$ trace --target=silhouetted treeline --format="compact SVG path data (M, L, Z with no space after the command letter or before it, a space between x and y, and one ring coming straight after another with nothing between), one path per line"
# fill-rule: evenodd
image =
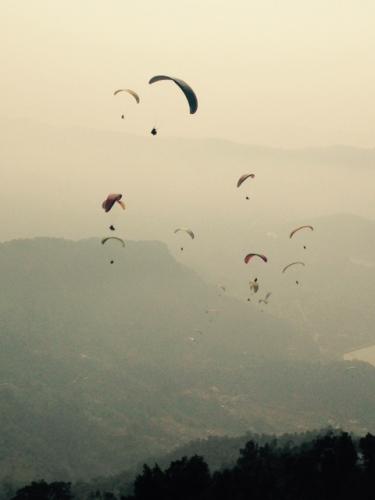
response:
M294 447L292 443L279 446L277 440L261 445L250 440L242 450L235 466L210 474L203 458L198 456L173 462L164 472L156 465L152 468L145 466L142 474L136 478L134 486L134 495L126 498L134 500L148 500L154 498L173 500L213 499L218 500L265 500L269 499L286 500L323 500L360 498L365 499L373 499L375 490L375 437L369 434L355 443L347 432L336 435L330 433L311 441Z
M184 457L171 463L167 468L163 469L156 464L152 466L144 465L143 470L135 479L132 494L122 495L118 492L91 491L82 496L74 493L69 483L55 482L56 483L35 482L19 490L11 500L68 500L72 499L87 500L182 500L331 500L361 499L368 500L375 498L375 436L369 434L359 439L354 439L347 433L329 432L312 440L296 444L292 441L279 443L277 439L261 444L250 439L242 449L235 465L212 473L203 457L195 455L190 458Z

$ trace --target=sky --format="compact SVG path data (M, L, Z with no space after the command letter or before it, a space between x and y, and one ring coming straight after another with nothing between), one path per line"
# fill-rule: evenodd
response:
M371 0L237 0L231 2L218 0L139 0L135 2L124 0L2 0L0 21L1 111L3 118L37 121L53 125L89 127L98 129L119 130L144 135L155 125L162 127L166 136L221 138L244 143L283 147L321 146L339 144L370 147L375 146L375 33L373 26L375 3ZM199 111L192 117L179 90L166 82L148 86L149 77L162 73L178 76L192 85L198 95ZM123 95L116 99L111 94L118 87L129 87L139 92L143 103L138 107ZM118 118L123 112L130 119L123 124Z

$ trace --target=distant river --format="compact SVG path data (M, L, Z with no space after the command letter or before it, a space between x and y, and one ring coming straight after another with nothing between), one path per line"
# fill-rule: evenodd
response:
M344 355L344 359L347 360L359 360L367 362L375 366L375 345L370 347L369 347L350 352Z

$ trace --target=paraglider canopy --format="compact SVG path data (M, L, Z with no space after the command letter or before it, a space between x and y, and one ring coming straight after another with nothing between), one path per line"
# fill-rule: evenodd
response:
M107 196L106 200L103 201L102 206L102 208L106 211L104 212L108 212L112 209L113 205L117 202L125 211L125 204L121 201L122 195L123 194L118 194L112 193Z
M303 229L310 229L312 231L314 230L313 226L309 225L305 225L298 227L291 231L289 238L292 238L294 234Z
M122 238L111 236L112 237L107 237L102 239L101 242L103 245L110 240L114 240L119 242L124 248L125 246L125 242Z
M182 227L174 230L174 232L175 234L181 231L184 232L186 232L193 240L195 237L195 235L191 229L187 228L182 228Z
M181 89L185 96L189 104L190 114L194 114L198 108L198 102L197 97L192 88L184 81L178 78L171 77L163 75L156 75L149 80L149 85L159 81L168 80L172 81Z
M139 104L140 102L140 98L138 94L134 91L130 89L118 89L114 91L113 95L115 96L120 93L123 92L125 92L133 96L137 103Z
M237 188L239 188L246 179L251 178L255 178L255 174L251 174L253 173L249 174L245 174L240 177L237 182Z
M285 273L286 270L291 267L296 265L300 265L305 266L305 263L300 261L295 261L297 262L293 262L287 265L282 269L282 273Z
M254 253L250 253L245 256L244 261L247 264L253 257L257 257L261 259L266 263L268 262L268 260L266 256L261 254Z

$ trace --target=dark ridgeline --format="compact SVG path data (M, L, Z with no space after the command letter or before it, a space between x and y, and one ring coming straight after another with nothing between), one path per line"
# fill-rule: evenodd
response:
M93 485L85 491L62 482L47 483L43 481L34 482L18 491L10 500L94 500L231 500L350 500L354 499L369 500L375 498L375 436L368 434L360 439L354 438L345 432L328 432L313 439L300 441L300 435L290 436L290 441L270 439L262 444L253 440L248 441L240 451L240 455L235 464L211 473L205 459L198 455L173 461L164 469L156 464L152 466L144 465L141 473L136 477L130 494L118 485L113 485L113 491L108 483L108 491L102 491Z

